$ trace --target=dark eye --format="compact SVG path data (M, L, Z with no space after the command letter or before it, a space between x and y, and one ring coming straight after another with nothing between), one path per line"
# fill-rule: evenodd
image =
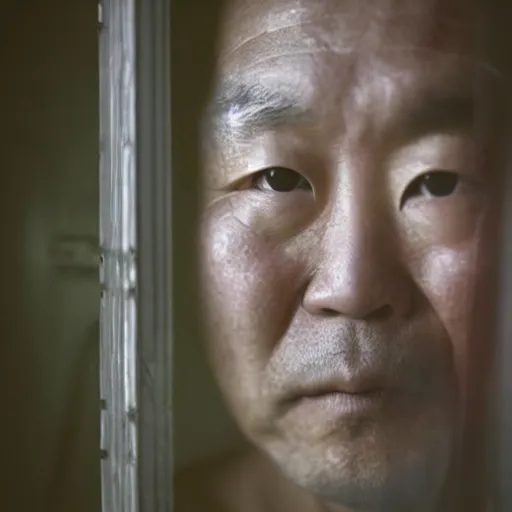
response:
M434 171L422 175L415 179L407 188L402 198L401 206L410 198L418 196L426 196L430 198L441 197L445 197L450 195L456 190L459 180L457 173L446 171Z
M262 171L254 175L252 182L252 188L260 190L267 190L279 192L290 192L298 189L307 190L311 190L311 185L302 175L290 169L281 167L274 167Z

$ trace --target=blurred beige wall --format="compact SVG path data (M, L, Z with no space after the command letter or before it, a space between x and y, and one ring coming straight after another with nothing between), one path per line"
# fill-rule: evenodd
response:
M95 331L99 302L99 288L95 274L59 271L48 250L58 236L98 236L98 105L96 3L89 1L32 1L3 3L2 60L2 146L3 150L1 214L2 223L2 330L0 387L2 391L1 442L4 463L0 472L0 511L54 511L92 512L99 509L98 427ZM175 200L182 222L175 222L176 266L176 330L174 400L175 466L182 467L241 442L224 410L205 363L195 295L191 293L193 265L186 252L192 249L187 213L193 205L196 186L187 172L185 157L175 165L176 187L183 192ZM185 22L174 22L182 50L194 43ZM178 94L193 94L193 84L176 84ZM186 156L188 125L177 140ZM192 8L180 11L183 20L192 20ZM183 54L176 57L177 69L186 65Z

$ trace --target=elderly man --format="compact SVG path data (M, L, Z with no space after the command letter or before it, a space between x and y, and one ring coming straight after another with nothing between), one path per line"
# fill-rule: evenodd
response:
M472 419L479 417L481 400L471 398L474 376L471 356L475 295L480 277L487 275L491 255L485 253L486 227L496 192L491 162L494 89L500 81L499 73L478 49L481 33L467 2L423 0L237 0L229 2L223 23L216 86L205 132L204 215L201 238L202 268L212 367L230 410L255 451L195 474L188 486L177 481L177 511L302 512L424 512L488 510L484 492L475 492L477 481L464 480ZM482 449L473 435L470 450ZM477 378L485 379L483 359ZM470 505L462 497L471 491Z

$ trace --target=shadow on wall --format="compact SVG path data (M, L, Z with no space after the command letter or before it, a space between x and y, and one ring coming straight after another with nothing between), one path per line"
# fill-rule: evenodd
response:
M172 2L171 54L172 120L173 210L174 277L174 306L175 310L174 369L173 391L174 403L174 444L175 468L180 469L204 458L218 454L242 444L242 437L226 412L206 362L200 317L201 313L197 292L197 270L195 226L198 220L196 215L200 188L196 170L198 166L195 146L191 143L197 135L195 122L201 107L199 101L208 78L205 74L208 54L200 36L210 33L216 0L206 2ZM195 36L191 37L190 26Z
M83 510L92 512L100 509L100 478L98 469L100 437L99 421L93 422L93 418L98 420L100 398L98 377L99 371L99 322L95 322L87 331L85 338L81 341L77 359L74 361L72 377L65 406L66 412L59 435L59 444L60 448L56 454L52 478L50 482L46 509L53 512L68 511L72 506L74 511Z

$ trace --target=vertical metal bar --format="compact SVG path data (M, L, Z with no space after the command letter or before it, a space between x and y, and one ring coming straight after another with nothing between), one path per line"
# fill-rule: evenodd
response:
M101 450L102 506L103 512L138 512L138 489L137 367L136 341L137 321L136 288L137 284L136 253L136 130L135 105L135 0L105 0L99 7L100 36L99 40L100 80L100 225L101 264L100 269L102 288L100 316L100 389L102 401L101 434Z
M170 44L169 40L170 12L168 0L145 0L136 5L135 0L106 0L99 6L100 28L100 130L101 144L100 167L100 240L102 251L101 363L102 427L102 504L104 512L168 512L172 509L171 393L172 362L171 245L170 132Z
M172 282L171 278L172 258L171 172L170 149L171 142L170 81L170 0L141 0L138 5L137 16L137 78L138 174L137 187L138 191L139 287L139 387L139 422L140 462L139 481L141 512L170 512L172 508L172 450L171 433L172 339Z

